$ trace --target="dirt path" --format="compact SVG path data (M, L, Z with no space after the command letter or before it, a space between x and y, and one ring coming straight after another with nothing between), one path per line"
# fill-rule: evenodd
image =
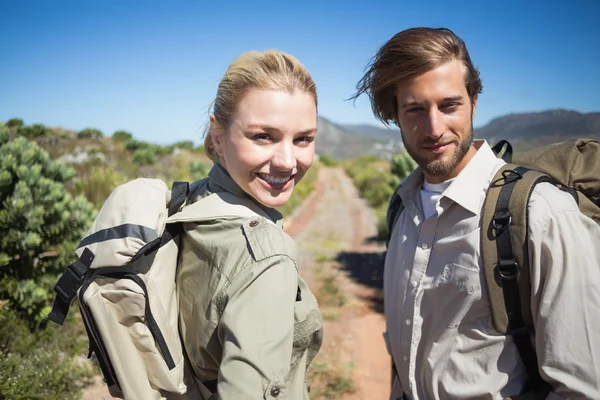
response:
M298 243L301 256L301 274L307 281L318 300L325 320L324 346L315 363L316 392L310 397L328 399L387 399L389 395L390 379L390 363L382 336L385 326L382 310L382 299L383 245L369 240L376 235L376 222L373 212L359 196L350 179L338 168L322 168L319 181L323 186L315 201L305 204L304 228L299 231L289 230ZM349 393L351 385L354 393Z
M285 229L298 243L301 260L301 275L307 281L318 300L324 317L325 330L323 347L313 364L310 381L312 387L311 398L318 399L365 400L388 398L390 383L390 363L382 336L385 326L382 310L382 296L381 289L383 264L381 244L368 240L376 234L376 222L372 211L359 196L351 181L340 168L321 168L316 190L294 214L284 222ZM97 377L97 383L84 391L83 400L112 400L101 379Z

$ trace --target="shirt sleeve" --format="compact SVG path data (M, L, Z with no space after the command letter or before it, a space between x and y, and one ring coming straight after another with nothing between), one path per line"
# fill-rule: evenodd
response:
M600 307L600 226L580 212L573 198L569 195L547 184L536 195L535 191L530 204L530 232L529 241L532 290L532 313L536 333L535 344L542 378L551 384L552 392L547 399L600 399L600 325L597 320Z
M294 331L294 308L298 284L297 270L293 261L287 256L277 255L255 262L234 279L229 290L229 298L220 321L219 330L219 337L223 345L222 361L219 369L218 394L220 400L241 399L283 399L288 398L286 378L290 370Z

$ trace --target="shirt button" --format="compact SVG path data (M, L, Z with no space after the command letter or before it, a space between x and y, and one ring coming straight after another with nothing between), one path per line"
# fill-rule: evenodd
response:
M250 222L249 226L252 227L256 227L259 223L259 221L258 220L254 220Z
M425 242L421 244L422 249L426 249L425 250L429 248L429 247L428 243Z
M412 287L415 288L416 288L418 284L417 281L412 281L411 284Z
M407 362L408 361L408 357L407 356L403 356L403 361Z
M270 392L271 396L276 397L280 394L280 389L278 387L275 387L271 388Z
M406 319L405 321L406 325L411 325L411 321L412 322L410 319Z

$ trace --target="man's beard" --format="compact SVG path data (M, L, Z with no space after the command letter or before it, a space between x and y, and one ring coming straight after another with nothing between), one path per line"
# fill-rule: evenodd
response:
M454 151L449 160L445 160L441 158L430 160L423 157L418 154L418 148L425 145L434 145L441 142L446 142L443 138L436 141L426 140L416 145L419 147L413 148L406 146L406 141L402 129L400 129L402 137L406 150L413 159L426 173L428 175L435 177L447 177L456 169L468 152L473 141L473 127L471 123L471 126L467 136L463 137L458 143Z

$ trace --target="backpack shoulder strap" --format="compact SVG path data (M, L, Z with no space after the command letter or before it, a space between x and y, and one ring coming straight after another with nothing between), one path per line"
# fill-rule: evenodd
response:
M199 200L183 208L183 210L170 217L167 221L168 224L179 222L192 222L219 217L253 217L260 216L264 218L269 222L273 222L267 214L256 203L249 199L239 197L227 192L217 192Z
M399 185L394 192L390 200L386 216L386 221L388 232L386 242L386 248L387 248L391 239L393 229L400 215L404 208L402 199L398 193Z
M532 341L534 330L530 307L531 290L527 238L528 220L528 203L535 185L542 182L552 182L551 178L536 171L512 164L506 164L495 175L488 189L483 210L481 234L481 248L484 270L492 316L493 325L498 332L512 336L530 377L530 384L536 387L543 385L538 369L536 353Z

